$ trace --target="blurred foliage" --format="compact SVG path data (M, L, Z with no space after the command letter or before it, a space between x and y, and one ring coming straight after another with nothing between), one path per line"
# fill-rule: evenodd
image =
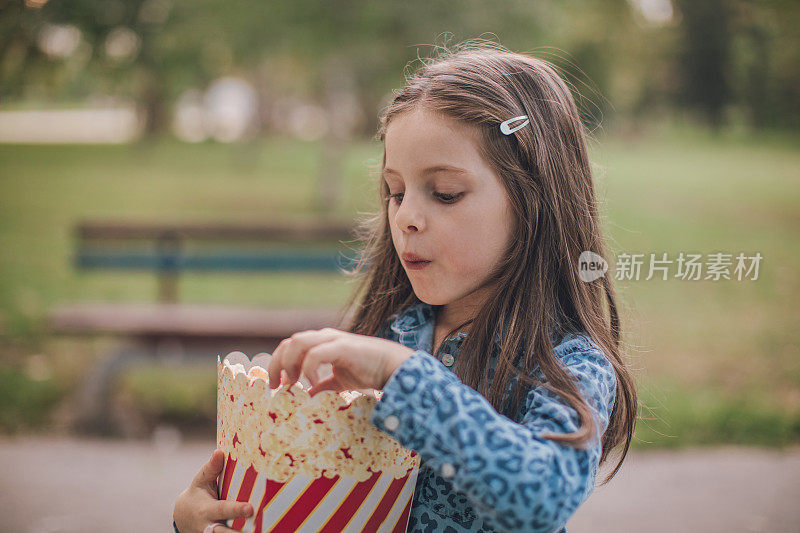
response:
M176 425L214 428L216 424L216 392L217 383L216 368L201 368L189 367L177 369L161 365L154 365L146 367L133 369L121 376L117 395L127 395L147 427L151 428L160 423Z
M31 377L22 367L15 365L7 365L0 363L0 431L13 434L21 429L35 429L47 427L53 409L62 398L64 393L56 384L56 380L52 377L41 379Z
M610 120L637 121L667 111L695 110L710 125L722 126L741 115L751 127L800 127L800 40L796 27L800 21L800 4L792 1L710 0L706 1L570 0L563 2L413 0L402 2L358 2L354 0L279 0L259 2L200 0L18 0L5 2L0 13L0 98L4 101L81 101L96 94L134 97L148 114L148 131L156 132L164 127L169 106L186 88L203 88L219 76L236 75L250 79L265 104L283 95L324 102L326 91L342 77L352 86L363 115L371 118L361 125L361 135L374 134L377 111L391 90L401 85L408 62L430 55L434 47L479 37L497 42L513 50L532 53L560 65L584 106L589 124L610 124ZM76 26L81 32L81 45L67 57L53 57L40 50L41 33L54 25ZM121 58L108 53L110 37L119 37L121 28L139 38L134 56ZM269 109L264 110L264 129L270 129Z

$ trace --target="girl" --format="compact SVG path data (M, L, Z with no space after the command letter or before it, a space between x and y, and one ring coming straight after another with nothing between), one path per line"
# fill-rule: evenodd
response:
M549 63L502 48L466 44L426 62L395 97L382 117L379 135L385 147L379 188L384 200L379 213L365 222L365 252L354 272L363 282L348 303L355 311L347 332L329 328L296 333L276 347L268 369L272 388L307 377L312 385L311 391L373 388L383 390L370 422L419 454L422 461L411 511L409 531L444 532L479 531L565 532L564 524L594 489L598 468L618 445L623 445L619 460L605 483L619 470L632 438L637 405L634 383L619 351L620 327L612 280L604 276L586 283L579 275L578 256L586 250L605 256L585 139L586 134L568 87ZM219 449L175 504L175 517L180 533L233 531L214 521L253 514L252 505L216 501L216 479L223 462ZM333 373L321 380L316 371L321 363L332 364Z

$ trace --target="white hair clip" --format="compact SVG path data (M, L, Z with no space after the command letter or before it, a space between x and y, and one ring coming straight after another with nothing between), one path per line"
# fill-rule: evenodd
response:
M529 120L527 115L524 115L512 118L505 121L500 124L500 129L503 134L509 135L529 124ZM513 128L510 128L510 124L513 122L524 119L524 122Z

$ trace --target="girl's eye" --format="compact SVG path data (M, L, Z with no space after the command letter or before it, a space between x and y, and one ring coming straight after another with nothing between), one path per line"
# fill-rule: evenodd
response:
M464 193L447 194L449 193L435 193L435 197L436 196L444 203L455 203Z
M402 197L404 193L396 193L394 194L389 194L387 197L389 200L394 199L398 202L396 203L401 203L402 201Z
M445 193L433 193L442 203L451 204L456 202L464 193L457 193L453 194ZM394 199L398 204L402 202L402 199L405 193L396 193L394 194L389 194L387 197L388 200Z

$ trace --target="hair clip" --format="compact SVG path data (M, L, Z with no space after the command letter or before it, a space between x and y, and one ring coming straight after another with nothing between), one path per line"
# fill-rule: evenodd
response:
M512 118L505 121L500 124L500 129L503 134L509 135L529 124L529 120L527 115L524 115ZM514 129L510 128L510 124L515 121L525 119L521 124L513 128Z

